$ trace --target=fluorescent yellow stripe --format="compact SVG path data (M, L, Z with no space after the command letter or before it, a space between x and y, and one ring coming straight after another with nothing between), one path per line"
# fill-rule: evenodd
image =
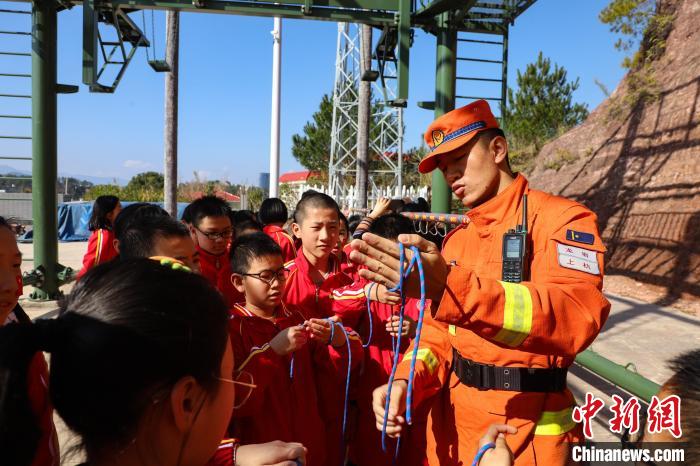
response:
M103 233L101 229L98 229L97 234L97 248L95 256L94 263L95 266L99 264L101 256L102 250Z
M532 300L529 289L525 286L520 284L499 281L505 292L505 297L503 327L494 338L497 341L512 347L517 347L527 338L530 333L532 325Z
M536 425L535 431L535 435L552 436L561 435L573 429L576 425L572 418L573 406L560 411L544 411Z
M251 351L248 356L240 365L236 370L239 371L243 370L244 368L250 361L254 356L263 352L271 348L268 342L261 347L255 347L251 349Z
M448 331L450 335L455 336L456 336L456 326L454 325L449 325L448 327Z
M424 362L430 373L432 375L439 362L434 354L431 349L427 348L420 348L417 352L416 359ZM403 358L401 362L409 361L410 363L412 357L413 351L411 350L406 353Z

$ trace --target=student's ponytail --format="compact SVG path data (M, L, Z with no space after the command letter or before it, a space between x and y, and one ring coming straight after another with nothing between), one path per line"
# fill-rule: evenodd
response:
M12 323L0 327L0 452L2 452L2 463L10 465L30 465L33 459L42 434L36 413L32 410L29 394L29 369L39 350L50 352L60 339L58 328L64 323L57 320L39 320L36 324L26 323Z

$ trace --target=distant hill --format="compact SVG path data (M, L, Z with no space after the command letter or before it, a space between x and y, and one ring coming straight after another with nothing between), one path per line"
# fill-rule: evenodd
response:
M112 184L115 179L108 177L101 177L88 175L74 174L62 172L59 172L59 177L63 177L74 178L78 180L82 180L87 181L93 184ZM8 165L0 165L0 174L12 176L31 176L31 172L26 170L17 169ZM116 181L118 185L123 186L127 184L128 181L117 177Z
M683 297L700 297L700 3L696 0L662 0L658 12L673 18L663 54L652 62L654 99L640 99L630 83L640 75L628 74L611 96L592 112L586 121L545 146L538 155L534 167L528 175L533 187L578 200L597 213L600 232L607 247L606 272L625 275L638 281L664 287L665 295L658 304L671 304ZM625 103L620 112L620 103Z

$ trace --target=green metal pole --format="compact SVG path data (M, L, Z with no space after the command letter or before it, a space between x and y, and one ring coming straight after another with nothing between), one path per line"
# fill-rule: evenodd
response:
M457 34L456 30L449 25L449 13L442 13L437 18L438 29L437 36L436 81L436 87L435 108L434 113L436 119L455 108L455 89ZM450 188L447 184L441 171L437 169L433 171L431 208L433 212L449 213L452 194Z
M661 387L657 384L632 371L629 370L623 366L613 362L591 350L586 350L576 356L576 363L607 380L617 386L642 399L648 403L654 395L658 393Z
M57 14L55 2L48 0L37 0L33 2L32 15L32 177L33 239L35 268L42 267L44 276L41 288L35 288L31 299L43 300L52 299L58 297L57 268L58 261L56 188L57 174L57 101L56 92Z
M503 36L502 57L502 77L500 117L502 119L505 112L507 101L507 91L508 87L507 83L508 67L508 52L509 30L509 26L506 24L505 29Z

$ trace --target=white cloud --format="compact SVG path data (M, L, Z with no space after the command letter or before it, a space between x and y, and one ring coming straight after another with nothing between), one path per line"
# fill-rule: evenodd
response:
M151 168L152 164L149 163L141 160L126 160L123 164L124 168L135 169L144 169Z

